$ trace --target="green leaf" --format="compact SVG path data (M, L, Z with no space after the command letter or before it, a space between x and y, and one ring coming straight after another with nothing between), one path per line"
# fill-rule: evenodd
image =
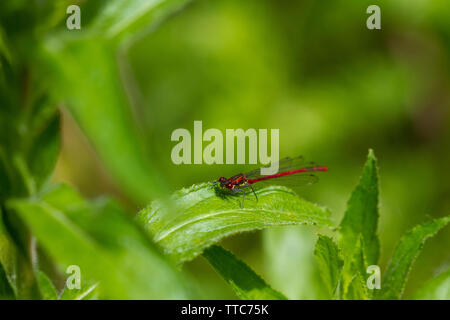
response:
M407 278L413 263L420 252L426 239L430 238L450 222L450 216L434 220L417 226L403 236L395 249L390 262L382 279L381 286L381 290L375 295L379 299L400 299L402 295Z
M349 284L347 289L346 290L344 298L347 300L368 300L369 296L367 292L366 284L363 277L361 273L357 272L353 277Z
M379 253L379 240L377 235L378 213L378 175L377 162L373 150L369 150L368 157L363 170L359 183L354 190L347 204L347 208L344 217L341 222L338 237L338 243L344 259L344 264L342 272L342 280L340 290L341 297L346 297L348 287L353 281L353 285L358 285L360 281L355 279L355 273L359 273L361 277L364 277L367 264L370 265L377 264Z
M284 295L273 289L259 276L248 266L243 262L235 257L232 253L217 245L214 245L204 251L203 255L215 269L233 289L239 298L246 300L284 300L288 299Z
M1 262L0 263L0 300L8 300L15 299L14 291L11 287L7 278L6 272Z
M440 274L434 278L428 281L414 294L413 299L424 300L450 300L450 268L448 270Z
M0 145L0 201L4 201L11 193L14 187L13 186L14 183L11 176L11 172L9 160L6 154Z
M98 298L99 289L98 291L98 289L99 283L90 284L86 285L83 281L80 289L73 288L75 289L69 289L65 287L59 299L62 300L94 300Z
M130 198L139 204L148 203L151 198L164 196L168 190L165 180L161 178L151 164L151 155L142 137L142 133L138 130L136 110L132 110L122 82L118 62L126 58L123 51L117 56L117 41L110 42L106 39L122 40L136 37L139 30L153 28L162 21L171 13L185 5L189 0L140 0L129 2L110 0L101 4L88 2L89 9L96 14L89 26L83 29L81 33L69 34L65 31L49 37L42 48L47 55L46 66L40 69L46 78L54 79L50 83L54 95L64 101L84 133L91 142L108 170Z
M348 300L367 300L370 296L365 279L367 276L367 265L366 260L364 254L364 247L361 235L358 239L351 259L347 258L345 261L346 265L344 267L342 276L341 281L341 290L340 294L343 299Z
M163 247L165 253L169 255L178 263L191 260L201 253L204 249L225 237L239 232L257 230L274 226L300 224L322 226L330 226L329 211L299 198L293 191L283 187L269 187L257 191L258 199L257 203L254 197L248 196L245 202L245 208L241 208L242 197L223 194L220 190L211 188L209 184L200 184L176 192L172 197L172 206L164 205L160 202L156 201L139 213L138 220L148 231L156 242Z
M323 235L319 235L314 252L314 256L319 266L321 272L321 276L328 291L329 297L331 298L335 297L336 289L339 281L342 265L343 267L343 262L340 258L338 248L332 238Z
M353 256L345 259L344 267L342 272L340 292L340 296L344 299L368 299L371 294L367 289L367 286L364 280L367 276L367 265L364 253L364 247L362 237L360 236L357 241L354 249Z
M66 105L83 132L91 142L108 170L130 198L141 204L148 203L151 198L157 195L161 196L165 187L164 181L152 166L140 132L136 123L121 82L115 54L116 48L100 41L63 41L54 39L47 43L48 63L54 77L53 92L60 100L66 101ZM57 79L65 79L63 82Z
M38 188L49 178L56 164L60 146L60 117L58 111L45 126L33 141L30 150L28 151L27 160L30 172L33 176L36 182Z
M3 89L0 83L0 104L5 104L0 119L0 199L5 199L9 197L24 197L37 192L50 176L55 166L59 152L60 138L59 113L55 102L50 100L47 95L41 93L41 84L37 81L32 81L26 72L21 80L17 79L18 70L14 69L5 80L7 84ZM26 94L21 92L13 93L18 90L20 81L26 83L30 88L25 98L17 99L16 94L20 96ZM2 91L5 91L6 97L3 97Z
M158 299L187 298L186 291L178 272L162 257L142 231L135 225L134 221L110 201L91 204L83 201L81 197L67 186L62 186L52 190L40 199L14 200L8 202L8 207L15 210L26 223L48 254L57 262L64 266L75 265L79 266L81 271L81 281L101 281L102 297L114 299Z
M187 0L137 0L130 2L115 0L109 0L105 6L100 10L90 28L93 32L98 33L107 38L128 38L131 36L136 37L136 34L142 29L147 30L153 27L167 17L171 13L181 8L191 1Z
M340 234L339 244L342 249L344 257L353 257L353 251L360 235L364 245L363 250L369 265L376 264L379 256L379 242L377 234L378 214L378 181L377 162L373 150L369 150L368 158L363 170L359 183L353 192L347 204L347 209L340 225Z
M55 287L51 281L42 271L38 270L36 276L39 289L39 290L41 294L41 298L44 300L57 300L58 298L58 294Z
M3 65L2 67L3 62L1 58L4 57L7 62L11 63L12 59L12 57L3 28L0 25L0 70L3 71L2 69Z
M24 249L18 238L11 234L11 219L9 219L9 228L6 227L6 211L4 208L0 210L0 263L2 266L7 280L14 293L14 296L18 299L35 299L39 297L35 283L35 278L31 263L25 254Z

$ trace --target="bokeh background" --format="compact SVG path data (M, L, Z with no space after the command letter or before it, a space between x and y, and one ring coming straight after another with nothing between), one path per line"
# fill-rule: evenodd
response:
M152 165L167 184L169 192L201 182L243 171L248 166L230 165L173 165L170 156L175 142L170 141L172 130L184 127L193 132L193 120L203 120L203 128L218 128L224 132L228 128L280 128L280 157L300 154L331 169L321 176L318 184L301 190L302 197L330 208L337 224L343 215L346 202L358 180L368 149L373 148L379 160L381 187L379 236L381 240L381 269L385 267L396 244L403 233L426 219L448 215L450 211L450 112L450 7L447 0L396 1L232 0L197 0L189 3L155 28L129 45L119 56L121 81L127 92L135 125L144 140ZM257 271L271 284L292 299L322 298L322 288L312 254L315 238L311 229L296 227L242 234L225 240L223 244ZM63 108L63 146L52 181L73 183L84 195L92 198L106 194L118 197L133 215L142 207L111 174L70 113ZM446 228L427 243L412 271L406 290L406 298L425 281L450 266L450 229ZM183 267L197 280L203 298L236 298L225 283L201 257ZM371 3L381 6L382 30L368 30L366 9ZM87 2L83 13L87 18L96 8ZM117 148L117 158L124 151Z

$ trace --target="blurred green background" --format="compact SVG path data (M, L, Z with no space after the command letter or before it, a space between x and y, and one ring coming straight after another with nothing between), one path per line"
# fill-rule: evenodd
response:
M381 267L383 271L400 236L415 225L429 218L448 215L450 211L450 112L450 8L448 0L397 1L231 0L198 0L190 2L148 33L127 45L127 50L115 52L121 82L131 103L126 104L156 171L170 192L192 184L234 174L250 167L235 165L173 165L170 156L175 142L170 141L172 130L184 127L193 132L193 120L202 120L204 129L275 128L280 130L280 157L302 154L307 158L329 167L329 172L321 175L319 184L301 190L302 197L330 208L336 223L340 221L352 189L356 184L369 147L373 148L379 160L381 183L381 199L379 233L381 241ZM321 298L322 291L312 253L316 236L307 228L294 227L239 235L226 240L223 244L250 265L270 283L291 298ZM133 215L145 204L129 196L123 185L113 177L69 112L63 110L63 145L53 180L69 182L90 198L109 193L120 199ZM428 242L413 269L406 290L406 297L427 280L450 266L450 232L448 228ZM183 267L198 280L202 298L234 298L233 293L202 257ZM381 6L381 30L368 30L366 9L371 3ZM81 1L83 16L89 19L97 7ZM80 78L69 82L82 88L95 80ZM93 52L90 68L105 65ZM108 156L121 158L125 151L118 148ZM95 41L84 43L96 49ZM97 112L92 108L92 120Z

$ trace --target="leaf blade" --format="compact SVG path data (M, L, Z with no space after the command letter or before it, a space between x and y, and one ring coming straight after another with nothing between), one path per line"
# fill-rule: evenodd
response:
M187 293L179 274L152 245L143 232L119 209L112 204L107 203L91 208L89 203L80 203L78 198L71 202L72 195L62 191L66 198L58 202L52 196L48 202L42 199L30 199L9 201L7 206L16 211L33 232L39 242L54 260L65 266L76 265L80 267L81 273L88 281L101 282L101 292L103 298L128 299L185 298ZM56 188L56 192L61 192L61 188ZM66 215L62 209L66 209Z
M450 221L450 216L433 220L417 226L403 236L395 249L390 262L382 279L381 290L375 294L377 299L397 299L401 298L408 275L412 267L412 265L419 254L426 240L436 234L441 229L447 225Z
M38 287L41 295L41 298L45 300L56 300L58 299L58 295L57 291L55 287L51 281L42 271L38 270L37 269L36 275Z
M347 204L347 209L340 225L340 244L342 248L344 256L352 256L353 248L361 234L364 245L364 252L366 256L368 264L376 264L379 256L379 242L377 234L378 216L378 175L377 162L373 150L369 150L368 158L365 164L361 178L357 186L354 190Z
M146 147L142 133L136 124L136 117L132 110L126 93L120 79L120 74L115 55L116 48L108 43L86 39L73 39L65 41L51 38L45 45L44 51L48 54L47 58L48 68L55 80L52 87L55 98L66 102L66 107L90 142L91 142L106 168L131 199L140 204L148 203L151 198L164 195L163 190L167 187L165 182L151 164L150 157L150 152ZM62 78L67 81L56 81ZM86 79L80 83L79 79Z
M377 233L378 219L379 215L378 210L378 197L379 193L377 160L373 151L370 148L359 183L353 191L347 203L347 208L341 222L338 237L338 244L341 250L344 261L340 291L341 297L346 298L349 285L353 286L351 294L354 297L360 296L365 289L358 286L361 282L359 278L364 278L365 274L366 265L372 265L377 264L379 256L380 247Z
M330 298L333 298L335 295L339 280L342 266L343 266L343 262L340 258L338 248L332 238L323 235L319 235L314 252L314 256L319 266L321 273L320 273L328 292Z
M258 275L248 266L242 261L236 258L232 253L217 245L213 245L204 251L203 255L215 269L233 289L240 298L246 300L286 300L287 298L279 292L273 289Z
M95 283L93 284L85 285L84 283L80 289L68 289L67 286L64 289L59 298L61 300L91 300L98 298L98 289L99 283Z
M125 2L116 0L112 0L107 3L100 11L90 27L93 32L101 34L108 38L125 39L132 37L136 37L136 33L143 30L151 28L157 23L164 19L171 13L181 8L191 0L155 0L151 1L145 0L139 0L131 2Z
M9 282L7 278L7 274L0 260L0 300L8 300L15 299L15 296L14 291Z
M211 189L209 184L201 184L176 192L172 198L175 208L170 209L156 201L138 214L137 219L169 256L179 263L191 260L200 254L207 247L217 242L224 237L240 232L264 229L272 226L301 224L323 226L331 226L329 211L299 198L291 190L281 187L269 187L258 191L258 202L246 198L246 208L241 208L241 197L227 196L223 198L217 195L215 190Z

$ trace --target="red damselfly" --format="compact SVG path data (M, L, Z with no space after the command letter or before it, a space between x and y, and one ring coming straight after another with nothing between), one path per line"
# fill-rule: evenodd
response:
M262 185L265 183L287 185L295 187L313 184L318 181L318 177L310 172L328 171L328 167L316 165L313 162L305 163L304 158L300 155L299 157L293 158L288 157L279 161L278 166L278 173L269 175L261 175L261 170L258 169L245 174L241 173L233 176L229 178L221 177L217 180L213 182L213 186L218 185L220 188L229 190L233 194L238 192L243 194L242 206L243 208L246 195L250 189L252 191L258 201L258 198L253 188L253 184Z

